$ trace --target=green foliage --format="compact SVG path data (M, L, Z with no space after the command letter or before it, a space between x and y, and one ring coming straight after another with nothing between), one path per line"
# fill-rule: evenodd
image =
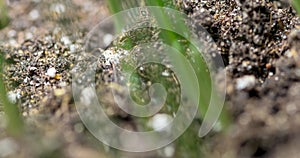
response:
M208 106L211 98L212 80L205 61L196 47L186 39L176 33L166 30L159 29L158 37L159 36L158 40L176 49L184 55L187 59L179 59L184 60L188 59L194 70L197 76L200 90L202 92L199 97L199 111L202 119L208 109ZM148 72L139 73L138 70L132 70L136 65L132 58L130 59L125 59L121 64L122 70L134 71L131 77L131 85L134 90L131 94L134 100L138 103L144 104L148 102L149 98L144 94L145 88L142 83L147 83L149 80L151 83L160 82L166 89L171 88L174 90L174 82L170 80L164 80L164 78L157 76L153 73L161 74L161 72L164 68L160 70L159 66L156 70L158 71L157 73L154 69ZM176 149L176 157L198 157L201 153L200 149L201 147L200 138L196 139L198 131L200 126L200 122L194 121L192 125L176 142L177 146ZM128 33L121 37L122 41L117 41L119 44L113 44L116 46L128 50L139 44L139 42L144 43L143 39L151 36L151 34L137 34L142 31L134 30L130 30L130 37ZM166 7L174 9L179 9L172 0L144 0L144 5L149 6L155 6ZM152 13L157 23L164 25L167 28L172 28L173 19L163 13ZM177 111L179 104L174 103L177 96L172 94L170 97L168 92L168 97L165 106L172 105L171 110L162 109L162 111L171 114ZM223 129L230 124L230 120L226 110L223 110L220 117L221 126ZM110 5L115 5L110 7L113 14L122 10L115 0L108 0ZM182 30L190 30L183 21L176 21L176 27ZM193 83L186 83L190 87L194 87ZM176 62L176 66L181 67L180 62ZM115 8L115 6L119 6L119 8Z
M293 0L292 2L293 6L300 16L300 0Z
M198 83L200 87L201 92L206 92L199 95L199 107L200 115L204 116L207 110L210 101L211 93L211 87L212 85L209 71L207 71L208 69L204 59L198 54L200 54L196 48L196 47L183 37L173 32L165 30L159 30L159 40L161 40L166 44L176 49L184 55L189 61L191 63L198 78ZM136 29L137 30L132 30L124 34L119 40L115 42L115 46L128 50L132 49L136 45L143 43L151 38L151 32L153 35L153 31L149 28L150 32L145 31L141 31ZM114 0L108 0L110 8L112 13L116 13L121 11L138 5L139 1L131 0L126 0L122 2L126 4L126 8L122 8L118 1ZM178 9L178 5L177 7L172 0L143 0L143 5L150 6L155 6L166 7L174 9ZM163 25L167 28L171 28L173 19L169 17L163 13L153 13L157 22ZM189 30L189 29L184 22L178 21L176 27L182 30ZM228 123L228 117L226 116L226 112L222 112L221 121L224 126ZM128 67L123 64L122 67ZM114 23L117 25L119 23ZM141 32L144 34L139 34Z
M7 8L5 2L5 0L0 0L0 29L4 28L5 27L9 24L9 20L7 12Z

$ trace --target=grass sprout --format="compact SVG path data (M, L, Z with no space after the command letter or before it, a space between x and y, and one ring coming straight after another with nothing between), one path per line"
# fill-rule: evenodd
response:
M17 105L11 103L8 98L7 95L5 85L3 81L3 63L4 61L2 52L0 52L0 76L1 74L0 81L0 97L2 106L5 113L7 124L7 130L10 135L15 136L20 136L23 132L23 122L21 118L19 110Z
M7 8L5 1L6 0L0 0L0 29L2 29L6 27L9 23L9 20Z
M294 7L298 14L299 16L300 14L300 0L293 0L292 3L293 7Z

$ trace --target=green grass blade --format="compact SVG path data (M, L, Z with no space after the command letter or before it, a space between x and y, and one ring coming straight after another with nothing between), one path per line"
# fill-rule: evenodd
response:
M7 7L5 1L6 0L0 0L0 29L4 28L5 27L9 24L9 18L7 12Z
M209 103L211 98L211 88L212 84L209 72L205 71L207 67L206 63L205 63L204 59L199 56L200 52L189 42L185 44L179 41L182 41L186 39L180 36L175 33L168 31L161 31L160 35L160 39L161 39L166 43L184 54L188 48L193 53L192 57L196 62L192 66L194 67L197 76L199 80L199 85L202 92L206 92L204 95L203 93L198 97L200 98L199 107L200 114L203 118L206 112L207 112ZM142 0L146 6L152 6L167 7L172 9L176 9L176 6L174 5L172 0ZM157 22L165 26L165 28L173 28L173 19L169 17L162 12L159 13L153 13L155 18ZM127 5L126 4L127 8L122 8L117 0L109 0L110 9L112 13L116 13L122 10L130 8L130 7L139 6L139 4L135 4ZM230 119L229 118L227 113L224 109L220 117L220 120L223 127L227 126ZM176 27L182 30L189 30L188 26L183 22L177 20ZM124 3L129 1L125 0ZM200 67L200 70L196 69ZM139 2L134 1L137 3ZM117 23L114 24L118 25ZM194 62L189 62L192 63Z
M13 136L20 136L23 132L23 122L20 115L19 110L17 105L13 104L8 100L5 86L3 80L3 63L4 61L2 52L0 52L0 76L1 74L0 81L0 99L3 106L4 111L6 116L7 124L7 132Z
M299 16L300 14L300 0L293 0L292 3L293 7L294 7L298 14Z

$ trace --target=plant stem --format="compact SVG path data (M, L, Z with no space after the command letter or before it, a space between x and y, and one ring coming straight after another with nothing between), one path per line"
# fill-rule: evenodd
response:
M300 12L300 0L293 0L292 3L293 7L294 7L298 14L299 16Z
M119 0L107 0L109 9L111 13L111 14L115 14L123 10L123 9L120 3L122 2ZM121 29L119 22L120 24L121 19L116 18L114 19L115 27L117 32L121 32L121 31L122 27Z
M0 0L0 29L1 29L5 27L9 24L9 19L7 13L7 8L4 0Z
M179 42L185 40L185 38L180 36L176 33L164 30L161 30L160 34L160 38L166 43L176 49L184 55L186 55L187 48L191 51L190 57L197 62L190 62L192 65L198 78L199 87L203 93L199 97L199 109L201 117L203 118L208 110L208 106L210 101L212 84L210 76L210 72L206 72L207 66L204 60L199 56L200 52L198 50L192 43L188 42L185 43ZM161 11L162 12L152 13L157 21L159 23L167 28L172 28L173 24L173 19ZM169 5L173 2L170 0L144 0L145 5L148 6L169 7L172 9L176 9L175 5ZM122 8L118 0L108 0L111 12L116 13L128 8ZM220 121L223 127L227 127L230 121L229 116L225 110L223 110L220 117ZM179 30L189 30L188 26L182 21L177 21L176 26ZM117 18L115 23L117 28L119 28ZM129 7L133 7L132 3ZM134 5L139 6L139 4L134 4ZM300 4L300 0L296 0L299 2ZM136 0L135 3L139 3ZM176 65L180 67L182 65ZM123 2L126 3L126 0Z

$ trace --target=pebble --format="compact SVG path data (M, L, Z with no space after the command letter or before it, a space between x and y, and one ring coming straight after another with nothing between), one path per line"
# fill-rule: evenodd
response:
M71 46L70 44L70 53L75 53L76 51L76 47L77 49L76 45L72 44Z
M50 8L52 11L57 13L58 14L64 13L66 10L66 9L65 5L61 4L62 3L58 3L56 4L52 4Z
M112 41L113 40L113 36L110 34L106 34L103 39L103 41L105 45L109 45Z
M173 157L173 156L175 152L175 148L171 145L168 146L164 148L164 153L165 157Z
M76 132L77 133L82 133L84 131L84 127L82 123L78 123L74 125L74 129Z
M46 75L48 75L50 77L54 78L56 76L56 72L57 72L55 68L49 68L46 73Z
M31 20L37 20L38 19L40 15L38 10L35 9L33 10L29 13L29 17L30 15Z
M166 70L162 72L162 76L166 77L170 76L170 73Z
M32 71L36 70L38 68L34 67L30 67L29 70Z
M296 52L295 50L290 51L292 50L288 50L285 52L285 56L289 57L287 58L292 58Z
M221 132L223 128L222 125L223 124L219 121L217 122L216 122L213 128L214 131L217 132Z
M68 84L65 82L60 82L59 85L61 87L66 87Z
M0 157L6 157L11 156L11 155L16 153L19 147L18 146L15 141L10 138L4 138L6 139L2 139L0 142Z
M62 96L66 93L65 89L55 89L54 91L54 95L57 96Z
M88 87L84 89L83 89L81 94L80 101L83 103L85 103L85 105L89 105L91 104L93 99L94 99L95 95L92 88Z
M25 37L27 39L32 39L33 38L33 34L30 32L26 32Z
M27 76L23 81L23 83L27 83L29 78Z
M104 51L102 55L104 56L107 65L110 65L110 62L116 64L120 63L119 62L119 60L121 56L119 53L116 53L112 50L107 50L105 51Z
M8 99L11 103L15 104L16 103L18 98L18 94L11 91L7 93Z
M10 30L7 34L8 37L11 38L15 37L17 34L18 33L14 30Z
M172 117L170 115L166 114L157 114L155 115L151 118L149 123L152 128L156 131L162 132L160 131L165 131L164 127L165 127L172 121Z
M16 40L12 39L10 39L9 42L10 45L16 47L18 46L18 44Z
M292 103L290 103L286 106L286 110L288 114L293 115L297 112L298 109L296 105Z
M243 77L237 79L236 88L236 89L241 90L248 88L250 88L254 86L255 86L255 76L251 75L247 75Z
M61 42L62 42L66 45L70 45L71 43L70 39L68 38L70 37L64 36L61 38Z

